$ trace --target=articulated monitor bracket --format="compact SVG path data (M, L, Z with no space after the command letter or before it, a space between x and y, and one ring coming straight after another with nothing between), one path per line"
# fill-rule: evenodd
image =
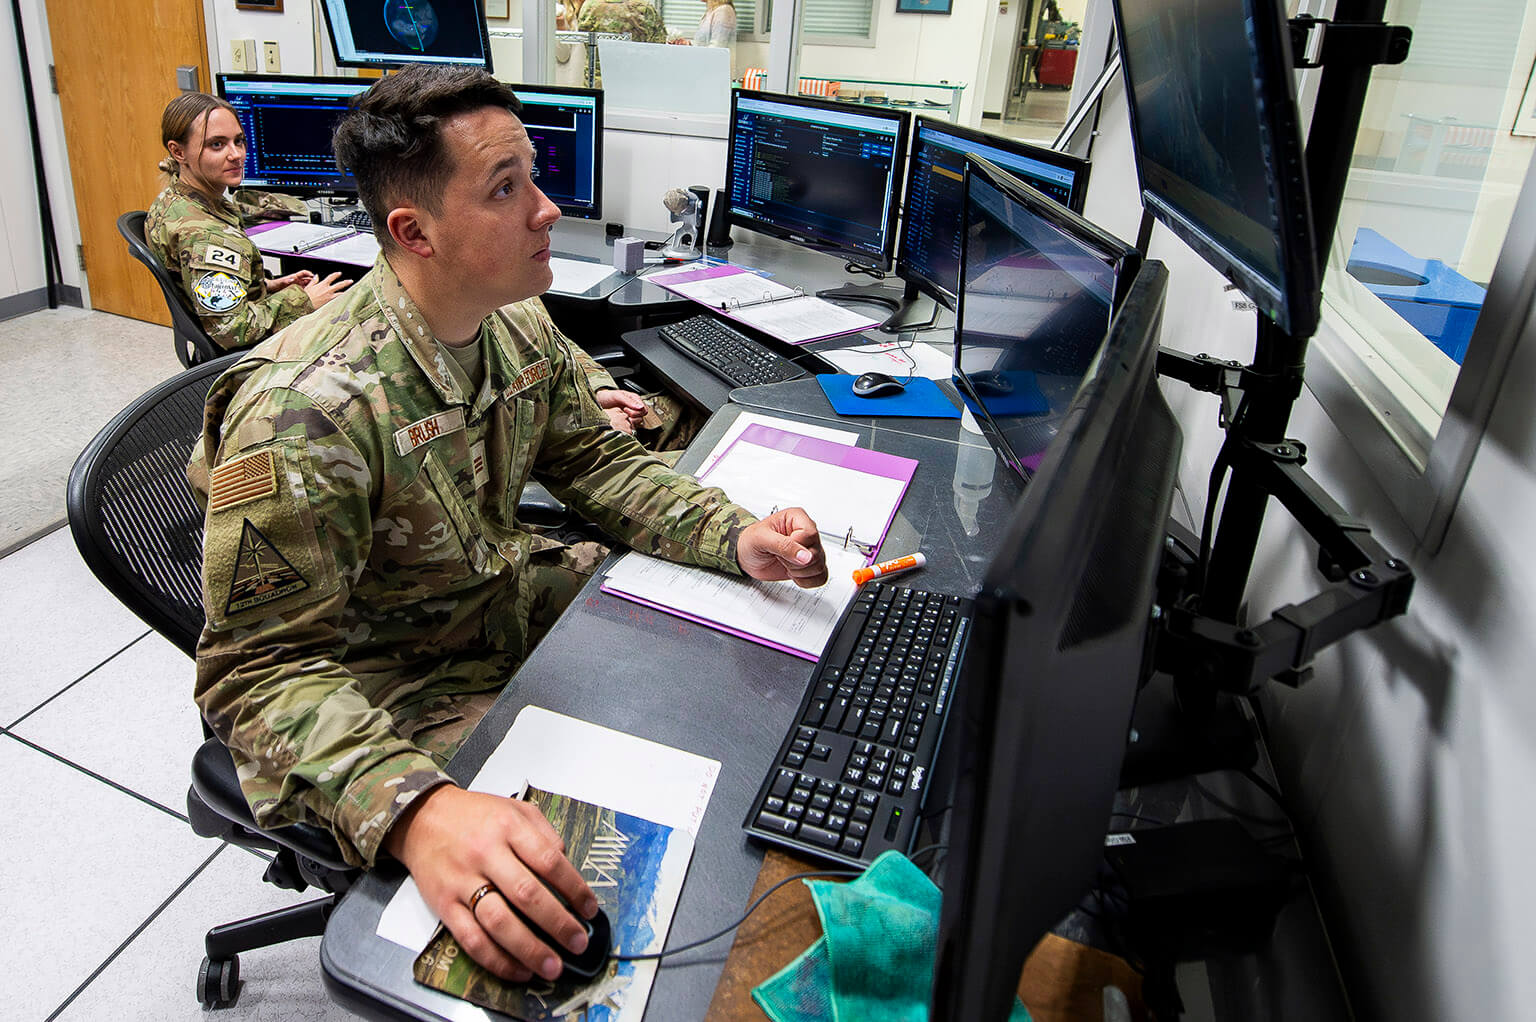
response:
M1163 349L1159 354L1159 374L1222 397L1222 419L1229 438L1221 456L1254 487L1277 500L1319 546L1318 569L1331 585L1301 604L1281 607L1260 625L1202 615L1201 594L1206 579L1198 577L1204 565L1197 564L1183 594L1164 611L1157 649L1157 667L1172 674L1185 692L1246 694L1272 678L1294 687L1309 679L1315 652L1350 634L1405 612L1415 581L1407 562L1391 555L1375 541L1366 525L1348 514L1304 471L1306 445L1292 439L1265 444L1233 432L1233 419L1247 389L1287 392L1300 386L1300 374L1263 375L1237 363Z

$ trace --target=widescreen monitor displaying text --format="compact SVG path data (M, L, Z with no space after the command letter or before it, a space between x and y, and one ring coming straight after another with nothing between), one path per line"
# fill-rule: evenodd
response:
M601 90L544 86L516 85L513 90L523 105L520 117L535 151L536 183L540 190L557 205L563 215L585 219L596 219L602 216L603 94Z
M481 0L321 0L337 65L351 67L394 67L410 63L428 63L474 65L492 70L488 36Z
M1087 189L1089 166L1088 160L1026 143L1001 138L924 117L917 118L907 177L897 274L949 308L954 308L959 276L963 187L967 156L979 156L1010 172L1074 212L1081 212Z
M223 74L217 75L217 93L230 103L245 134L246 148L243 185L249 187L288 192L303 196L356 194L355 179L338 169L333 150L333 134L337 123L346 112L350 100L373 83L363 79L289 76L242 76Z
M1301 339L1311 335L1317 324L1320 282L1285 12L1278 0L1114 0L1137 169L1145 208L1244 292L1284 330Z
M740 90L732 94L727 180L727 193L732 223L775 236L867 266L889 269L894 254L900 189L910 119L905 111L863 109L833 102Z

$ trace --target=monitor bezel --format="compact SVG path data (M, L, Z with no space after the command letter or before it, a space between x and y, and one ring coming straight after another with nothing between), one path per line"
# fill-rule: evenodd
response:
M979 177L1083 245L1094 249L1115 271L1115 285L1105 329L1110 327L1134 281L1143 257L1136 248L1115 237L982 157L969 157L967 163L963 208L969 208L972 178ZM1001 461L1009 467L1020 480L1027 483L1033 475L1025 467L1021 456L1011 448L1005 433L987 410L986 401L962 367L964 336L964 302L957 300L954 334L954 378L967 403L981 411L975 417L983 433ZM962 246L960 269L960 291L963 296L967 264L966 248Z
M219 98L228 101L227 82L251 82L260 85L275 83L310 85L361 84L358 92L348 98L348 102L372 86L376 80L336 76L236 73L220 72L215 75L215 90ZM359 193L354 179L338 166L335 181L322 185L248 185L242 180L242 187L276 191L301 197L354 197ZM334 142L331 156L334 164ZM248 149L251 140L247 138Z
M892 269L901 228L899 213L906 173L905 162L910 141L912 116L909 111L892 108L879 108L807 97L733 87L729 120L725 185L729 225L741 227L844 259L855 264L884 272ZM741 99L758 100L845 115L858 114L894 121L897 127L886 221L890 227L880 256L810 232L798 232L779 227L738 211L729 200L736 162L736 143L738 135L738 107Z
M914 266L907 258L908 226L911 222L911 202L912 188L918 169L917 155L925 127L974 144L983 144L1007 151L1022 158L1035 159L1074 172L1073 186L1066 208L1081 215L1084 206L1091 167L1091 161L1072 154L1029 143L990 134L922 115L914 117L905 178L902 189L903 201L895 274L940 305L952 311L957 307L959 279L954 292L947 291L941 284Z
M594 205L589 209L578 206L556 203L563 216L575 219L597 220L602 218L605 185L604 162L605 107L603 90L569 86L539 85L521 83L509 85L521 104L526 105L521 93L525 92L559 96L590 97L595 99L594 115L596 123L594 146ZM524 121L520 111L519 122Z
M482 66L488 73L493 71L492 54L483 3L478 0L474 2L480 41L484 58L483 62L464 60L413 61L405 58L376 60L359 58L349 59L343 57L336 35L328 0L322 0L319 4L321 10L335 63L339 67L379 69L391 69L403 67L410 64L421 63L463 67Z
M1289 28L1283 9L1271 0L1241 0L1250 40L1250 80L1255 86L1255 110L1270 193L1276 206L1278 260L1282 281L1271 281L1211 231L1150 186L1140 144L1140 120L1121 1L1115 0L1113 8L1140 194L1144 208L1254 302L1258 309L1294 338L1307 338L1315 332L1319 320L1321 279L1294 82Z

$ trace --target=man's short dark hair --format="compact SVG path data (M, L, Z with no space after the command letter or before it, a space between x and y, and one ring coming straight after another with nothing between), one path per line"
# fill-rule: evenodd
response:
M349 111L337 125L333 142L337 165L355 176L362 202L375 224L376 236L385 250L394 247L385 223L388 213L403 201L416 203L437 214L447 182L455 168L443 138L442 123L456 115L494 106L520 115L522 106L511 88L482 69L417 64L389 75L352 100Z

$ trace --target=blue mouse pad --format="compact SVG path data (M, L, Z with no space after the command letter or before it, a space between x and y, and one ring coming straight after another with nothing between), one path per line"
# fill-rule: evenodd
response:
M824 374L815 376L837 415L873 417L889 416L894 417L959 418L961 413L933 380L923 377L913 377L901 392L872 397L855 396L851 389L855 376L847 374Z
M993 416L1019 417L1041 415L1050 411L1050 404L1038 385L1036 374L1029 370L1011 370L1002 372L986 371L970 374L970 379ZM974 414L981 414L981 410L975 406L963 386L956 386L965 404L971 407Z

